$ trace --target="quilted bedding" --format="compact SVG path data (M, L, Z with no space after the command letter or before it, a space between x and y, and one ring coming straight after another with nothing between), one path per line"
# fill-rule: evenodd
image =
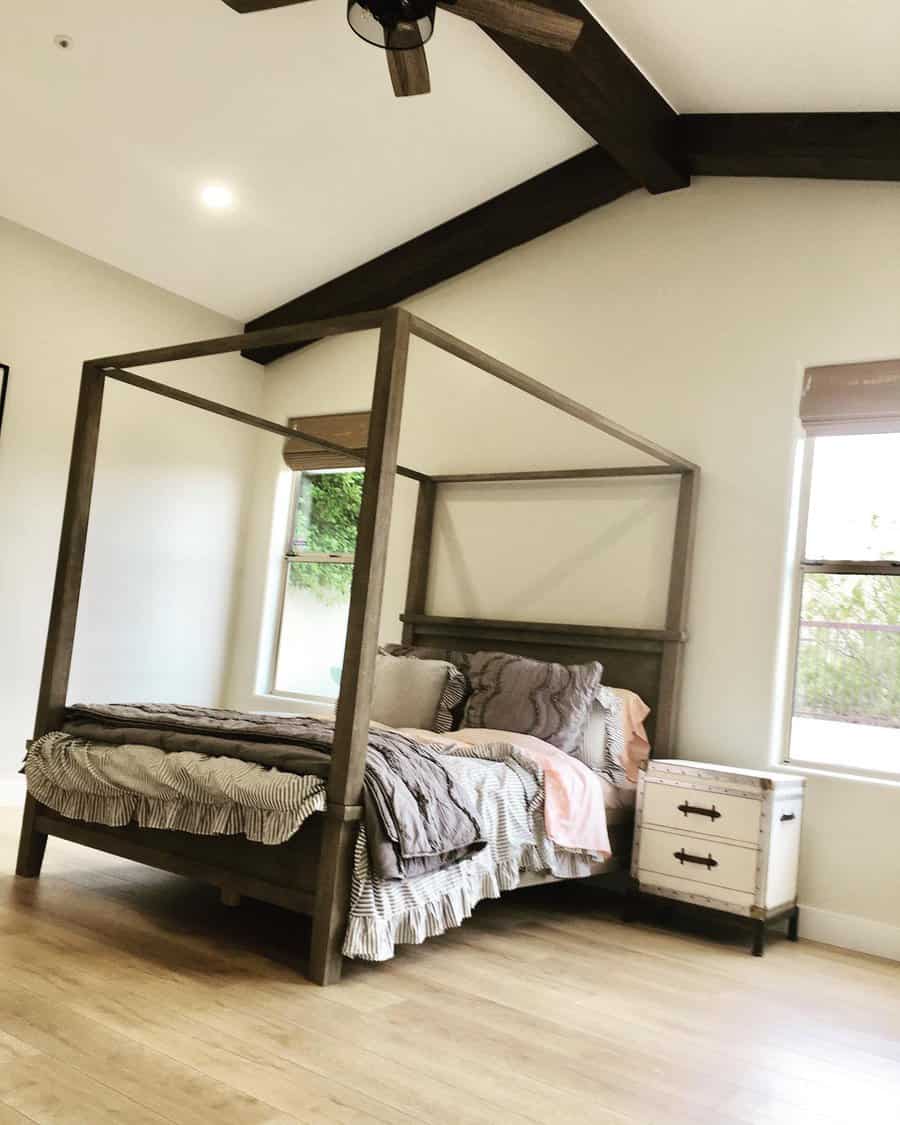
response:
M466 790L485 846L450 864L398 880L381 876L373 866L367 823L360 832L355 853L350 918L344 945L345 956L377 960L391 958L397 943L421 941L462 923L479 901L518 887L524 873L549 873L562 878L589 875L610 854L601 798L601 825L594 824L579 847L570 820L566 825L568 847L553 838L553 820L547 818L547 798L571 772L585 768L548 746L542 758L524 736L484 731L433 737L432 746L450 786ZM310 815L325 808L325 771L304 774L226 756L146 746L147 730L125 728L142 742L115 745L83 736L88 718L83 712L69 723L82 734L57 732L35 742L25 763L29 789L37 799L67 816L113 825L135 822L143 826L215 834L240 833L265 843L279 843L289 838ZM405 732L415 742L429 732ZM577 786L590 785L579 775Z

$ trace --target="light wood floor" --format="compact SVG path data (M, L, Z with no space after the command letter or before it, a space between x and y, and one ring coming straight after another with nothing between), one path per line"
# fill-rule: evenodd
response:
M774 937L764 960L750 958L742 938L725 930L714 940L696 931L621 925L610 901L581 885L524 891L478 908L475 919L453 934L405 951L386 966L350 965L342 984L323 991L295 971L309 935L301 919L257 904L228 909L206 888L51 839L43 878L27 882L11 876L18 813L2 808L0 819L0 1123L284 1125L289 1122L562 1123L749 1125L895 1125L900 1119L900 968L895 964Z

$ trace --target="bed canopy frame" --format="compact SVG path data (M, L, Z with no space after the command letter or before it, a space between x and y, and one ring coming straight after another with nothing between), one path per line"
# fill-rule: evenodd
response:
M474 651L486 647L565 662L602 660L606 682L636 689L653 708L655 751L669 753L674 741L699 469L696 465L483 352L404 309L391 309L89 360L83 364L59 552L34 733L35 739L63 725L76 625L105 383L110 379L288 438L304 438L322 449L357 456L360 452L149 379L129 369L375 329L379 336L362 499L325 814L315 814L285 845L265 846L237 837L204 837L137 827L113 828L66 819L27 796L21 832L16 874L38 877L48 837L55 836L217 885L227 903L253 896L313 917L309 976L321 985L337 981L341 972L341 946L349 910L352 857L362 809L363 782L394 482L397 473L419 482L403 627L403 643ZM436 490L464 483L626 478L658 475L680 477L665 626L655 629L436 617L425 614ZM655 465L430 476L398 464L398 447L410 335L415 336L657 460Z

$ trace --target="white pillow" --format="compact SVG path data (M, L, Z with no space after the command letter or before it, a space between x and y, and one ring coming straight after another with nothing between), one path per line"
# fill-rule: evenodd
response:
M432 731L438 729L435 725L442 700L452 674L458 674L454 666L447 661L412 659L381 653L377 656L371 715L372 719L394 728L413 728Z

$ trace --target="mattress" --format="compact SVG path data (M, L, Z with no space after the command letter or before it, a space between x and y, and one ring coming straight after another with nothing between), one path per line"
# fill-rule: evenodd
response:
M636 792L636 786L628 785L614 785L606 779L602 778L604 790L604 803L607 827L611 829L628 825L633 822L635 810Z

